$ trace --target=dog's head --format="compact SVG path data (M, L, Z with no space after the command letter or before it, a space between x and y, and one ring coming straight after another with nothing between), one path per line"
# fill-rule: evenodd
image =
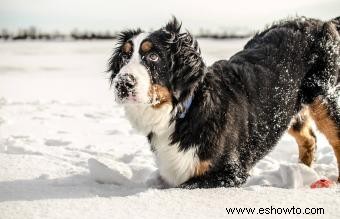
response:
M139 30L131 30L122 32L118 37L118 42L109 63L109 70L111 73L111 84L113 85L117 102L125 104L148 104L156 108L160 107L164 104L171 104L173 108L178 112L183 111L183 103L190 97L197 86L202 79L204 74L204 65L197 42L189 32L181 32L181 25L174 17L166 26L156 31L149 33Z

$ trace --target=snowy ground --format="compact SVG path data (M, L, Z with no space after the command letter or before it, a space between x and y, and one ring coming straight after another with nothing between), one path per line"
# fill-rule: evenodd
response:
M162 217L173 218L238 217L243 218L266 217L289 218L293 217L318 218L340 218L340 185L327 189L310 189L309 184L322 177L327 177L335 181L338 174L334 155L326 140L319 133L317 159L312 169L297 163L297 146L290 136L285 135L275 149L253 169L252 176L243 188L227 188L192 190L171 189L161 190L149 188L145 183L157 170L146 139L132 130L121 109L114 104L105 72L106 63L114 43L110 41L90 42L0 42L0 218L151 218ZM232 207L248 207L265 208L272 207L324 208L326 214L320 215L228 215L225 209ZM246 40L215 41L199 40L207 64L221 58L227 58L242 47Z

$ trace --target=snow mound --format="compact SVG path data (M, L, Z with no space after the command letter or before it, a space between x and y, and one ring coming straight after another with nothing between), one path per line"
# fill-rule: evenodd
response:
M134 184L131 180L132 176L132 170L126 165L123 163L110 161L111 164L110 167L95 159L92 158L88 160L89 169L91 178L100 183L107 184L129 185L133 185Z
M282 188L289 188L289 189L306 187L320 178L319 174L312 169L303 164L280 164L273 170L267 171L263 171L257 175L251 176L245 186L259 185L270 186Z

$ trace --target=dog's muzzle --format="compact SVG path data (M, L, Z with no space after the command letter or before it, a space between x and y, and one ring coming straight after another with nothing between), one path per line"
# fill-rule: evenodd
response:
M120 100L128 99L131 98L132 100L135 95L135 89L137 82L134 76L128 73L124 73L126 74L118 75L115 82L115 88L117 96Z

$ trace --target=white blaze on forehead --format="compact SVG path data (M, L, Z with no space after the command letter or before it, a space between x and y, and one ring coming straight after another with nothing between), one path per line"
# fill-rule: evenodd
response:
M150 91L151 83L151 79L147 69L142 63L142 59L139 52L140 48L140 46L143 41L149 34L146 33L142 33L132 38L133 49L133 53L130 59L127 64L122 67L118 74L123 75L132 75L136 80L136 84L134 88L135 98L135 102L132 103L136 104L138 103L141 104L150 104L149 89ZM130 102L125 102L128 103Z
M149 34L143 32L136 36L132 39L133 47L133 52L132 56L130 60L130 62L141 62L141 58L140 53L139 54L141 44L143 41L143 40L147 38Z

